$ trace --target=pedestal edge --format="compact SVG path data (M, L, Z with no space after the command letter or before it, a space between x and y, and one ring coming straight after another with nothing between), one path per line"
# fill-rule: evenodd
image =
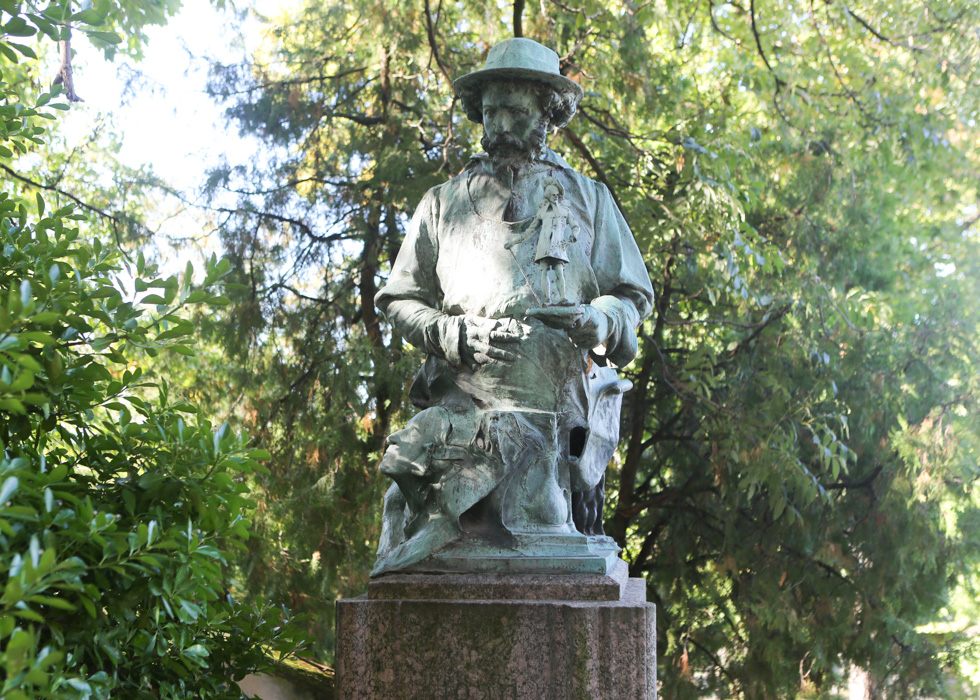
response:
M521 574L517 573L419 574L386 574L368 583L367 598L372 600L541 600L620 601L626 599L628 582L637 581L642 585L645 598L645 581L641 579L629 579L627 564L619 559L609 574Z

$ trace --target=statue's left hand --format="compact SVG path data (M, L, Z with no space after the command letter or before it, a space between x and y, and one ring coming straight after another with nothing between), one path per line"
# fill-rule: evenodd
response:
M585 349L591 349L606 342L609 334L609 321L605 313L593 306L588 304L572 307L548 307L531 309L526 312L526 317L537 319L549 327L565 331L576 346Z

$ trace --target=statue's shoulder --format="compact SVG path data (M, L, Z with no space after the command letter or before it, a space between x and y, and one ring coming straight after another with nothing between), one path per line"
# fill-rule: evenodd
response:
M436 185L427 190L421 199L415 211L417 216L437 216L441 208L445 205L447 193L451 187L452 183L455 178L452 180Z
M599 182L568 167L562 173L567 179L573 182L578 190L594 194L602 186Z
M428 191L427 195L438 200L445 200L445 198L455 196L460 190L465 191L466 183L468 178L474 169L483 167L482 163L474 160L474 156L462 170L448 180L440 184L433 187Z
M548 149L545 154L545 161L556 167L556 176L562 183L565 189L565 196L566 200L577 204L587 211L595 211L599 203L610 196L607 188L604 184L585 175L573 169L561 155Z
M601 183L577 171L558 153L550 149L546 149L543 160L548 163L554 166L559 170L561 178L567 182L571 182L575 184L578 190L596 192L600 190L603 186Z
M475 172L482 172L490 170L490 156L485 152L480 152L471 155L462 170L444 184L447 185L463 183Z

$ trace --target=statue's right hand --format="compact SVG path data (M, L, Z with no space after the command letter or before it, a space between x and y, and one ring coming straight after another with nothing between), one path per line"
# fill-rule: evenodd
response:
M512 362L517 359L517 354L503 347L522 340L517 323L512 319L492 319L473 316L466 316L463 322L464 332L461 336L461 354L463 362L472 370L495 361Z

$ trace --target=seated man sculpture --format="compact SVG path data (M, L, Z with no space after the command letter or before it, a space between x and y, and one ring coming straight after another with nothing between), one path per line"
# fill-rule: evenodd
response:
M375 300L396 331L427 354L409 394L414 405L424 410L391 438L380 470L395 480L386 497L382 540L374 575L398 571L429 572L507 571L534 572L577 571L606 573L619 549L601 531L603 475L617 443L621 394L631 386L612 369L629 363L637 352L636 327L650 312L654 293L636 242L606 187L578 173L545 144L548 133L571 120L584 93L576 83L560 74L557 53L529 39L510 39L491 49L484 68L458 78L454 85L467 116L484 127L483 152L473 157L462 173L427 193L416 211L389 278ZM552 304L551 276L559 289Z

